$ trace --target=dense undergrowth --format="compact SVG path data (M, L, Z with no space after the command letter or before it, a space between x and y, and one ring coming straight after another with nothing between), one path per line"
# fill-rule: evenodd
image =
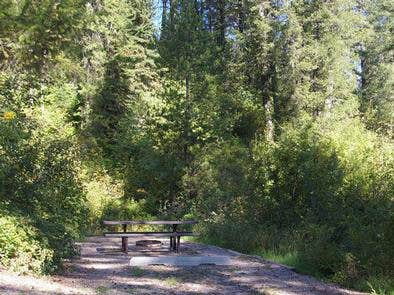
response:
M256 142L250 152L244 147L236 147L233 143L212 149L210 153L204 156L198 172L191 178L201 201L196 203L195 212L204 223L200 229L210 242L242 251L260 254L265 257L296 267L299 271L321 277L342 285L369 290L393 290L393 262L393 237L392 228L394 219L393 212L393 167L392 144L380 140L373 133L358 127L358 120L342 120L336 123L345 128L332 130L315 124L291 127L278 140L274 146Z
M1 135L0 140L0 178L1 182L0 193L1 224L0 231L0 258L1 264L16 271L24 272L47 273L56 270L59 266L62 259L70 257L76 253L74 241L79 238L86 227L84 217L88 211L85 201L85 197L76 170L78 164L76 160L77 154L71 141L60 137L55 138L43 131L41 123L31 118L29 114L17 113L8 111L15 116L11 118L4 117L0 124Z

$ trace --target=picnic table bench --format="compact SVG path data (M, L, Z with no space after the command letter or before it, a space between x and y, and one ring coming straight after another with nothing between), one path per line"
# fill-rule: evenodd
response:
M104 225L108 226L112 226L121 225L124 232L108 232L104 233L104 236L109 237L122 237L122 251L126 253L128 252L128 237L149 236L158 238L169 237L170 239L170 251L179 252L180 246L180 238L183 236L195 236L196 234L191 231L178 231L178 226L183 225L189 225L196 224L199 222L192 220L187 220L183 221L104 221ZM171 226L171 231L141 232L142 231L134 232L133 231L127 232L127 226L131 226L133 225L166 225Z

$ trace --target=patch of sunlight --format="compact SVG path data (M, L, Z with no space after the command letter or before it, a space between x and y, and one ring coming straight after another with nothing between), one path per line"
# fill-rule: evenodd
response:
M100 286L96 288L96 294L100 295L103 294L107 294L109 290L109 288L104 286Z
M287 251L285 252L273 250L259 250L253 253L253 254L261 257L266 260L292 267L297 268L300 266L300 260L297 251Z
M168 285L172 287L176 286L179 282L178 281L175 277L168 277L170 278L166 278L164 281L166 285Z
M94 294L91 289L84 288L79 286L75 285L75 283L73 287L67 286L67 281L60 283L48 280L44 277L40 278L30 276L20 275L15 274L1 271L0 274L0 285L7 295L7 290L11 293L16 290L24 294L30 294L30 292L47 294L48 293L53 294L57 293L82 294Z

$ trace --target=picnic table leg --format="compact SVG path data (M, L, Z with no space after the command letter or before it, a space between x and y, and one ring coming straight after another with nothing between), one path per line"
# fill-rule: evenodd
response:
M180 236L177 236L177 241L176 245L177 243L176 248L176 252L179 253L180 247Z
M122 237L122 251L126 253L128 252L128 237Z
M128 252L128 237L122 237L122 251L126 253ZM127 232L127 226L125 223L123 226L123 232Z
M177 241L175 236L171 237L172 239L172 245L171 250L176 251L177 247ZM172 226L172 232L176 232L177 230L177 226L178 225L174 224Z

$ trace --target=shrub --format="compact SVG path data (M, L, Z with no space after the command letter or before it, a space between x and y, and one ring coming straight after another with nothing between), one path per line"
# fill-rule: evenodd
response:
M71 141L66 138L52 137L52 135L42 131L40 123L31 119L24 112L16 112L16 116L11 120L0 120L0 183L0 206L9 209L4 211L3 234L10 230L13 234L11 240L0 244L0 252L4 253L0 258L0 263L6 266L12 267L16 265L18 269L31 272L43 273L52 271L59 267L63 259L75 254L74 240L81 237L85 229L85 218L87 211L84 194L76 172L76 161L77 155ZM9 208L20 217L13 217ZM31 250L26 247L31 244ZM10 263L11 259L17 263Z
M39 273L45 273L51 271L53 266L52 262L54 251L51 249L41 241L37 229L32 226L25 220L21 217L11 216L9 212L1 209L0 224L0 264L5 267L20 273L32 272Z
M352 285L369 274L378 274L386 276L392 274L394 254L392 248L393 241L392 228L394 218L392 198L394 194L393 161L392 145L381 140L371 132L367 131L357 119L335 121L326 121L287 126L274 146L267 146L267 143L257 143L254 148L256 192L254 206L249 215L260 215L262 224L275 224L278 229L285 232L291 230L299 232L299 239L293 239L301 257L311 270L321 273L342 284Z
M132 199L126 199L114 199L110 200L106 203L101 216L100 217L101 225L103 220L147 220L152 219L152 216L146 212L145 205L145 200L136 201Z
M378 138L374 133L367 131L357 119L336 120L324 118L320 121L304 120L284 126L281 134L274 143L256 139L251 150L235 142L228 142L207 148L206 153L198 156L191 171L184 180L186 189L196 196L194 203L195 214L204 220L200 229L211 242L248 252L287 249L291 252L296 251L305 271L324 276L343 285L354 286L369 276L390 277L394 268L393 235L394 216L393 212L394 180L394 161L392 145Z
M151 219L152 217L148 212L147 207L147 203L145 199L136 200L125 198L124 185L122 180L118 175L114 174L110 175L102 166L92 163L92 157L88 158L84 159L86 166L85 164L81 170L81 176L86 196L89 209L88 228L90 234L101 234L103 229L103 220L114 220ZM103 159L96 159L100 163Z
M206 237L217 244L238 249L255 242L255 232L253 229L254 224L245 223L245 220L251 221L247 215L247 202L249 197L250 185L248 177L249 171L248 161L249 159L249 153L247 148L237 141L233 140L216 144L209 145L197 156L195 161L190 169L183 179L183 183L186 196L192 196L194 201L194 214L197 219L201 221L198 230ZM234 238L242 236L242 239Z

